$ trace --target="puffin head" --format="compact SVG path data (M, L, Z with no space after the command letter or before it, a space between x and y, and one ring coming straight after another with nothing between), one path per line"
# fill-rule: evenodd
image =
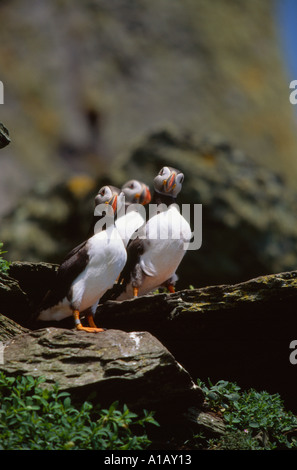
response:
M151 194L149 188L146 184L135 179L134 179L127 182L122 186L122 190L125 195L126 202L130 204L140 204L144 205L148 204L151 200Z
M106 185L101 188L95 198L95 205L97 206L101 204L103 204L110 205L112 208L115 215L119 210L120 210L123 205L125 196L124 195L123 191L111 185Z
M154 180L154 188L157 192L175 197L176 197L181 190L184 178L184 174L178 170L172 167L164 166Z

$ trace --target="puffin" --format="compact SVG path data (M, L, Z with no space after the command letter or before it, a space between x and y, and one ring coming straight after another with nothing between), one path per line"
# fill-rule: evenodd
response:
M94 316L100 299L105 292L112 287L123 269L127 259L127 253L123 242L117 231L113 215L118 211L124 203L124 193L114 186L107 185L101 188L97 196L97 204L101 204L101 214L102 222L106 221L101 230L76 247L67 255L58 269L54 284L45 296L37 311L37 320L46 321L58 321L72 315L77 330L97 333L105 330L97 327L94 321ZM89 326L82 326L80 318L86 316Z
M170 293L175 292L175 283L177 279L176 271L184 256L192 236L190 225L180 213L179 208L176 203L176 199L181 190L185 175L179 170L165 165L154 179L154 193L151 201L156 210L146 223L140 236L131 238L127 246L127 262L119 278L118 284L109 293L109 300L124 300L146 294L162 286L167 287Z
M136 233L138 229L144 225L146 220L143 216L137 208L137 204L144 206L150 203L151 199L151 195L149 187L144 183L135 179L127 182L121 188L125 196L125 212L121 217L119 213L116 222L116 227L123 240L125 246L126 248L132 235Z

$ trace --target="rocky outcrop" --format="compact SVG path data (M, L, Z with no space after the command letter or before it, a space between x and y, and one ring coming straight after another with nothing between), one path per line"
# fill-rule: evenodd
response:
M117 330L109 330L100 334L83 333L57 328L45 328L34 332L24 333L16 336L5 343L4 354L4 364L0 365L0 369L11 375L30 375L34 377L44 376L45 380L43 386L48 388L58 382L61 390L70 392L73 397L80 401L86 400L91 394L97 396L94 400L105 406L114 401L119 400L134 409L145 409L159 410L166 407L167 411L174 406L175 410L186 410L190 403L202 406L203 394L200 388L195 385L188 374L161 343L148 332L134 332L128 333Z
M280 393L290 408L296 409L296 365L290 363L291 343L295 338L297 327L296 305L297 299L297 270L274 275L262 276L239 284L214 286L197 289L187 289L171 294L164 293L145 296L122 302L108 302L98 307L96 318L97 326L133 333L147 331L161 342L194 379L199 378L205 381L209 378L214 382L221 379L235 381L243 388L253 387L260 390L264 389L272 393ZM73 328L73 322L70 317L67 325L60 322L51 325L43 322L33 322L30 309L25 305L36 295L34 283L29 281L30 275L38 277L39 286L46 286L57 267L38 268L38 264L25 264L25 282L22 273L22 266L20 262L15 268L15 276L18 272L18 280L14 279L13 289L19 289L16 306L20 306L23 300L25 307L23 314L18 316L17 322L25 328L38 329L50 326ZM7 278L2 277L0 287L1 299L1 314L9 316L13 310L12 301L13 297L1 288ZM9 304L3 301L8 294ZM25 316L26 308L29 316Z
M68 328L61 328L61 323L54 322L55 327L51 327L50 323L40 324L33 321L33 312L44 292L53 279L56 271L56 265L27 263L15 263L10 266L10 276L4 274L0 275L0 308L5 315L0 314L0 339L1 353L0 370L9 375L27 375L45 378L43 386L49 388L58 382L60 390L69 392L73 400L80 403L86 400L108 407L115 400L137 412L147 409L155 411L157 419L161 425L160 431L154 432L154 439L160 440L167 439L168 427L171 437L176 433L172 432L173 424L186 435L193 429L206 429L208 434L212 426L212 417L206 413L206 419L202 422L192 418L200 415L204 397L202 390L194 382L188 373L159 341L148 332L126 332L113 329L97 334L75 331L72 318L63 322ZM217 434L217 426L214 422L212 436Z
M244 388L254 388L280 394L292 409L297 409L296 400L297 389L296 380L297 366L290 363L290 344L296 338L297 324L296 308L297 302L297 271L259 277L239 284L215 286L198 289L180 291L174 294L162 294L142 297L124 302L109 302L99 307L96 320L98 325L108 328L116 327L128 331L147 330L159 339L188 371L192 376L207 381L208 377L214 382L222 378L236 382Z
M1 344L2 344L8 340L20 334L29 332L29 330L21 326L8 317L1 314L0 315L0 338Z
M59 384L59 390L70 392L73 402L82 403L87 400L106 408L114 401L127 405L129 409L141 413L143 409L153 410L161 428L153 432L152 439L164 442L168 439L178 439L181 432L183 438L191 437L193 430L205 430L206 435L214 436L224 432L224 424L210 414L202 411L204 398L201 388L196 385L188 373L161 343L148 332L125 332L117 330L109 330L99 334L83 333L74 330L51 327L32 331L19 327L8 319L3 333L2 316L0 316L0 331L2 359L0 369L8 375L43 377L44 381L41 386L50 389L55 384Z
M58 266L47 263L32 263L26 262L22 263L16 262L10 264L9 274L0 273L0 313L4 314L19 324L25 327L30 325L36 309L42 298L50 287L55 275Z

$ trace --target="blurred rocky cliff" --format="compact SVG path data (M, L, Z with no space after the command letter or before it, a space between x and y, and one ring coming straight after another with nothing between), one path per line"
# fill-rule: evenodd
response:
M162 162L175 165L184 171L186 179L181 201L203 203L203 247L185 258L182 283L232 282L268 272L296 268L296 196L293 185L297 175L297 140L292 106L288 102L288 82L284 69L275 20L274 2L253 0L169 0L155 1L101 0L79 1L12 0L0 2L1 27L0 34L0 78L4 85L5 102L1 107L2 119L10 130L12 144L1 151L0 194L0 240L5 243L9 259L60 262L65 252L83 239L88 231L93 210L93 197L103 182L121 184L132 177L139 177L149 183Z

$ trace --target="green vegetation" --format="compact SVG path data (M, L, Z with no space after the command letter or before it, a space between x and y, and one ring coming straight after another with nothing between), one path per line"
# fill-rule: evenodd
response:
M44 379L27 376L19 377L9 377L0 372L0 450L76 450L80 449L97 450L141 450L147 448L151 443L145 432L146 425L151 424L158 425L151 414L144 409L144 417L140 418L124 405L122 410L118 410L118 402L113 403L109 409L101 409L86 401L79 407L73 406L69 393L59 391L56 385L51 391L39 386Z
M151 412L144 410L142 419L125 405L120 409L117 401L106 410L87 402L74 406L69 393L60 391L57 385L50 390L41 386L43 379L27 376L10 377L0 372L0 450L76 450L80 449L97 450L145 450L152 444L146 433L147 425L158 425ZM285 411L283 403L278 394L271 395L265 391L259 392L253 390L243 391L234 383L222 380L213 385L209 380L208 385L198 380L198 385L203 389L206 399L206 407L224 420L226 431L222 437L209 439L201 433L182 444L192 449L227 450L260 450L297 449L297 418L293 413Z
M208 442L208 448L219 449L245 449L256 450L265 449L269 450L284 449L297 449L297 418L293 413L285 410L283 402L278 394L271 395L265 391L258 392L252 389L248 391L241 391L240 387L234 383L222 380L213 385L210 381L208 385L198 380L198 384L204 391L208 408L223 417L226 427L226 433L222 438Z
M2 258L2 254L7 253L4 251L2 251L3 243L0 242L0 273L7 273L9 269L9 262Z

